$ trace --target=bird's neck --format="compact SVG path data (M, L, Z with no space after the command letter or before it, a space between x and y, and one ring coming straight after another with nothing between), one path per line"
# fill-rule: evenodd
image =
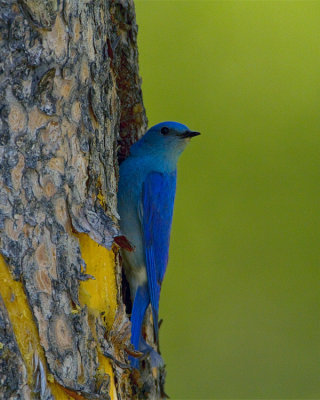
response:
M176 170L178 160L184 148L183 146L172 146L174 145L160 147L152 145L148 143L142 142L143 143L138 142L132 146L130 153L131 153L131 157L135 158L140 165L144 165L144 168L151 171L156 171L166 173L170 173Z
M177 162L179 158L180 154L176 152L170 153L169 153L165 151L159 151L153 152L151 151L145 156L147 165L150 170L165 173L170 173L176 170L177 166Z

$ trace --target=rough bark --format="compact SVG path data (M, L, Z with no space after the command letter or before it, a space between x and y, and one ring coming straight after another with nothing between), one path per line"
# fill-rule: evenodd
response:
M1 351L0 364L1 378L0 376L1 394L3 397L8 399L15 395L18 398L26 398L30 396L30 390L27 384L27 372L16 341L6 308L0 294L0 335Z
M87 274L78 233L83 233L104 248L111 249L113 238L119 234L116 207L117 175L118 168L117 151L121 160L127 155L130 145L146 128L146 118L143 104L138 71L137 28L132 0L63 0L0 0L0 250L6 262L10 277L1 281L1 292L6 291L6 302L0 302L0 397L13 399L38 397L42 399L57 398L146 398L157 399L162 394L164 371L152 373L147 363L141 375L132 372L128 367L126 348L130 348L130 327L121 296L121 270L117 248L113 246L115 257L115 276L117 287L117 311L112 327L105 323L104 316L89 307L78 298L81 282L95 278ZM35 322L36 331L31 340L26 331L26 339L32 343L39 342L22 351L24 339L16 340L12 326L14 315L7 309L14 298L8 299L7 285L11 286L20 285L13 293L26 298L24 307L29 307L31 325ZM101 373L101 353L110 359L114 376L114 383L106 372ZM113 384L117 393L109 391Z

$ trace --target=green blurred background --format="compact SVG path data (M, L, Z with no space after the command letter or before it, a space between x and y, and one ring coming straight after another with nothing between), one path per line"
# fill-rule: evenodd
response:
M180 160L178 183L169 265L161 295L160 316L165 319L161 329L161 350L167 364L167 391L172 399L254 399L320 399L320 214L319 210L320 180L320 1L148 1L136 0L140 61L144 98L150 125L165 120L176 120L202 132L202 136L194 139Z

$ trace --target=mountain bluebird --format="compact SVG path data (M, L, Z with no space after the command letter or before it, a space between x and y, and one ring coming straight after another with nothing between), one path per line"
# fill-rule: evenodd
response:
M142 326L146 310L151 302L155 340L158 345L158 315L160 291L168 260L170 234L176 186L176 173L177 162L179 157L192 137L199 135L199 132L192 131L185 125L175 122L164 122L154 126L148 130L144 136L131 147L129 156L120 166L120 175L118 195L118 208L120 216L120 229L124 236L130 242L127 250L122 249L122 254L124 269L130 288L131 299L133 304L131 318L132 327L131 334L131 341L135 349L144 353L150 353L152 366L158 366L162 364L161 356L146 344L142 336ZM136 358L130 357L132 366L138 368L140 361Z

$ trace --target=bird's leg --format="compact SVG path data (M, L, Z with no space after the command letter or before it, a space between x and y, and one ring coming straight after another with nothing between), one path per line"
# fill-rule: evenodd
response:
M135 251L135 246L127 239L125 235L122 235L114 237L114 241L119 247L128 251L131 252Z

